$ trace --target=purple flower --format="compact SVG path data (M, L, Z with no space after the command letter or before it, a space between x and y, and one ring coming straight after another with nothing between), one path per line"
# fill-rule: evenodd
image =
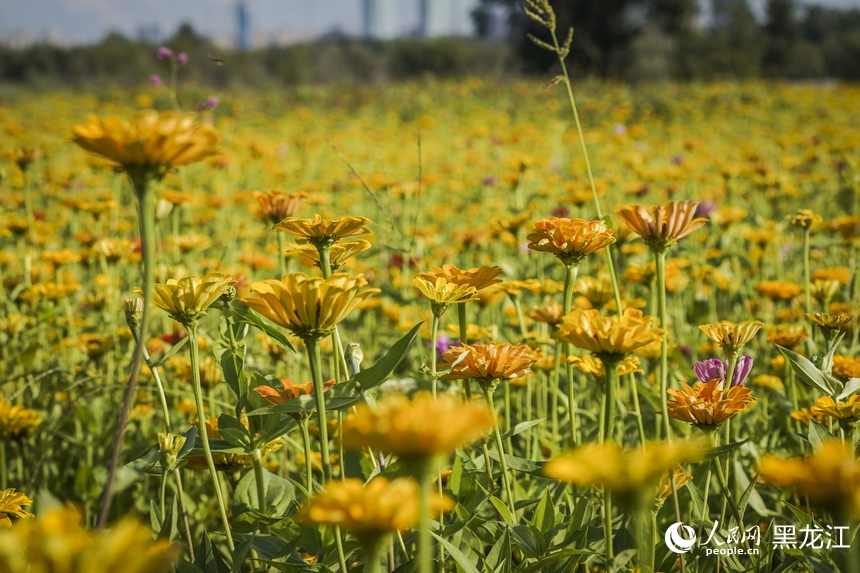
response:
M219 103L219 98L216 96L212 96L204 101L200 102L195 106L198 111L209 110L214 109Z
M174 54L172 50L169 48L162 46L157 49L156 54L156 58L160 60L163 59L172 58Z
M483 184L487 186L494 186L498 183L498 179L496 176L490 175L485 177L482 180L482 184Z
M453 346L459 344L459 340L455 340L443 334L438 336L436 342L436 349L437 355L441 355L448 350Z
M182 52L177 55L177 60L178 64L183 65L187 64L188 59L188 55L184 52Z
M683 156L677 155L670 157L670 162L675 165L679 165L683 164L684 160Z
M714 379L718 379L725 382L727 375L728 363L715 358L711 358L706 360L697 362L693 367L694 372L699 380L704 383ZM753 360L751 356L743 355L737 361L732 378L732 387L742 385L748 376L752 368Z
M163 83L162 79L158 75L154 74L150 76L150 84L156 87L160 87Z
M562 205L555 207L551 212L552 217L567 218L570 216L570 211L568 207Z
M703 201L698 204L696 209L695 216L698 217L705 217L715 211L719 207L716 203L709 201Z
M619 123L615 125L613 129L613 133L616 135L624 135L627 133L627 129L625 125Z

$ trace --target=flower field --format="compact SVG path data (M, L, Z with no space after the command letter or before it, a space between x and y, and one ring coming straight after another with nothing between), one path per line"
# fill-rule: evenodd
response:
M48 572L433 571L489 572L650 571L860 572L860 471L854 450L860 413L860 280L860 124L858 87L759 83L649 86L573 83L574 109L562 77L550 83L420 82L384 86L224 92L194 113L179 111L210 95L192 87L185 91L0 92L0 245L0 573Z

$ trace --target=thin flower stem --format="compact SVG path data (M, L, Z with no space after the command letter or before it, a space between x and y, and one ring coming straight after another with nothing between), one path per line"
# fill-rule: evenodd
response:
M144 359L156 383L165 423L165 428L168 433L172 432L168 406L164 386L157 368L151 364L151 357L143 344L143 351ZM132 334L136 345L140 345L141 341L138 331L132 327Z
M435 400L437 396L437 384L438 380L437 375L437 362L436 358L437 352L437 340L438 334L439 318L434 311L431 326L430 370L431 375L432 393L433 400Z
M345 556L342 539L342 534L339 526L335 526L334 530L335 534L336 545L338 556L340 571L345 572L349 571Z
M159 506L161 518L163 521L165 518L166 500L167 472L164 468L161 473L161 477L159 487ZM158 525L163 525L163 522Z
M718 461L714 464L716 467L718 480L723 491L724 498L728 501L729 506L736 521L736 524L742 532L744 529L741 515L732 493L728 486L725 474L721 465ZM711 441L714 446L716 437L712 431Z
M807 314L812 313L811 296L810 260L810 228L806 226L803 230L803 264L805 288L805 311Z
M180 470L176 467L173 472L177 488L177 497L183 524L189 558L193 561L194 551L191 530L184 498L184 494Z
M605 565L607 570L611 570L614 558L613 547L612 510L611 495L605 487L603 493L603 523L605 543Z
M313 488L312 465L310 438L308 428L308 422L306 418L302 417L298 421L301 430L305 461L305 475L306 473L305 484L308 495L313 495Z
M666 401L668 382L668 332L663 337L661 343L660 368L660 399L662 407L662 411L663 423L666 439L672 441L672 433L669 418L667 401ZM666 255L665 251L660 252L655 252L656 264L657 293L658 307L658 316L660 328L667 329L665 267Z
M221 518L228 544L231 552L235 550L224 500L220 483L211 450L205 422L205 410L203 404L200 374L199 343L196 324L187 325L190 350L192 378L192 383L198 416L199 435L203 444L204 454L212 481Z
M644 425L642 417L638 392L638 385L635 374L630 373L629 378L634 404L634 411L636 415L638 428L640 445L644 445L646 440L645 436Z
M6 450L5 443L0 443L0 490L4 490L7 489L7 463Z
M329 456L329 452L326 409L325 408L324 385L321 367L322 362L321 357L319 339L316 337L309 337L305 342L312 378L317 409L320 435L322 463L324 482L330 481L332 475Z
M604 430L603 435L605 441L610 442L613 440L613 433L615 425L615 407L618 379L618 373L619 363L614 360L604 360L604 367L606 375L606 398L605 402L606 412L604 418Z
M133 356L130 372L124 395L116 432L114 437L105 488L98 514L97 529L103 529L107 522L114 493L114 480L120 459L122 444L142 365L144 349L151 313L151 303L154 286L155 250L155 224L154 197L147 180L131 181L138 198L140 231L142 243L143 273L143 295L144 305L140 325L140 337Z
M430 464L428 463L419 468L417 474L420 490L420 504L419 508L420 516L418 547L417 559L418 563L418 573L433 573L432 556L431 552L432 546L432 539L430 534L432 482L430 478L432 469Z
M266 507L266 494L261 451L259 448L255 448L251 454L255 478L255 482L258 499L258 509L262 512L264 512Z
M503 484L508 500L508 504L512 515L516 516L516 510L514 504L514 499L513 492L509 478L507 464L505 460L505 454L497 417L497 412L494 404L493 389L488 386L483 389L494 421L493 428L495 442L499 456L499 460L502 471L502 478Z
M574 391L574 365L566 361L568 409L570 432L571 447L576 446L578 429L576 410L576 405ZM563 313L566 317L571 310L576 281L578 273L578 265L567 265L564 286ZM569 357L572 352L572 345L565 342L564 347L565 357ZM557 356L557 361L561 360L561 356Z

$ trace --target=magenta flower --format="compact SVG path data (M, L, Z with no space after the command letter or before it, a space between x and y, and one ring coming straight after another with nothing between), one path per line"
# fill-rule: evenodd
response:
M207 100L197 103L196 108L199 111L210 110L215 108L219 103L219 98L216 96L210 96Z
M156 57L158 60L172 58L174 54L172 50L169 48L162 46L157 49L156 53Z
M150 84L156 87L160 87L163 83L162 79L158 75L154 74L150 76Z
M697 362L693 367L694 372L699 380L704 383L714 379L718 379L725 382L728 368L728 363L715 358L711 358L706 360ZM743 355L736 364L732 379L731 387L742 385L748 376L752 368L753 362L753 358L747 355Z
M188 55L184 52L182 52L177 55L177 60L178 64L183 65L187 64L188 59Z

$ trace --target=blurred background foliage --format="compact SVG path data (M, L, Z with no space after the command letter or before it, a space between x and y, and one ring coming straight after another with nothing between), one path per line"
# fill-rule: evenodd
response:
M702 16L698 0L611 0L589 1L553 0L561 31L574 27L574 41L568 63L576 77L591 76L637 82L641 81L782 78L793 80L823 79L860 80L860 9L841 10L819 6L801 6L794 0L767 0L763 14L756 15L747 0L712 0L709 15ZM480 77L496 79L523 75L552 73L555 56L536 47L526 34L547 40L547 33L524 16L516 0L483 0L473 15L477 32L476 38L402 39L379 41L342 37L323 39L310 43L270 47L241 52L218 47L187 24L160 44L188 53L197 65L183 69L182 80L215 87L258 87L321 83L376 83L431 75L444 78ZM142 83L153 73L163 73L152 60L154 45L111 34L95 45L64 47L41 44L20 48L0 46L0 83L44 86L108 84L131 85ZM507 11L507 36L490 40L488 24L492 11Z

